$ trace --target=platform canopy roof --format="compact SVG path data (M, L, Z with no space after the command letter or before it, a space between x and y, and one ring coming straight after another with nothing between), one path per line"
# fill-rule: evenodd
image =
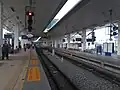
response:
M97 26L100 26L105 25L105 24L110 22L110 12L108 11L112 10L112 21L116 22L116 21L120 20L120 0L83 0L74 8L59 22L48 32L48 36L55 37L60 37L67 34L75 32L77 32L88 29L91 29Z
M41 36L42 34L43 36L43 30L47 27L50 22L62 7L65 3L68 0L0 0L2 2L3 6L3 23L4 27L8 29L9 30L13 30L13 29L16 24L16 22L19 22L20 23L19 28L20 30L18 31L23 32L27 32L27 30L25 28L25 7L28 6L29 6L29 1L32 1L32 4L34 8L35 16L35 24L33 26L34 30L32 30L32 34Z

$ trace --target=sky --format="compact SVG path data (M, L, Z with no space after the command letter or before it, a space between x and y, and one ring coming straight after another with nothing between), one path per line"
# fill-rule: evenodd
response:
M100 44L107 42L112 42L118 39L116 37L115 39L113 35L112 37L113 41L108 40L110 39L110 38L109 32L110 33L109 29L110 31L109 27L100 27L102 28L98 29L95 30L96 42ZM88 31L87 34L89 33ZM117 35L116 34L116 36L117 36Z
M97 42L101 42L104 41L102 42L107 42L105 41L109 40L108 29L109 28L100 28L102 29L97 29L95 32L95 36L97 37L96 40ZM102 40L102 41L101 41L101 40Z

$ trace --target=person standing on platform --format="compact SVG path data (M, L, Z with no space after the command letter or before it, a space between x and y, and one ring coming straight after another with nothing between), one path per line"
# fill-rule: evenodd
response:
M34 44L32 44L32 49L34 49Z
M25 43L23 47L25 52L26 52L26 46Z
M11 53L12 49L11 51L12 44L11 46L10 42L8 42L9 53Z
M19 50L21 50L21 45L19 45Z
M5 56L7 60L8 58L9 60L9 44L8 46L7 41L5 41L2 47L2 59L3 61Z

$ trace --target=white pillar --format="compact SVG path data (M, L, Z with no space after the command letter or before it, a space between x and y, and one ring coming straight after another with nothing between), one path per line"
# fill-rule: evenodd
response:
M53 57L55 54L55 49L53 47L52 52Z
M56 39L53 39L52 42L52 47L57 48L58 42Z
M62 40L61 39L59 40L60 48L64 48L62 46Z
M52 43L52 47L54 47L54 41L52 40L51 39Z
M57 40L54 40L54 47L57 48L58 42L57 44Z
M19 24L17 23L14 29L14 49L16 49L16 45L18 48L19 40L18 42L19 38Z
M67 45L67 49L70 48L70 34L68 34L67 38L68 42Z
M46 43L46 45L49 46L49 40L47 38Z
M58 41L59 43L59 48L63 48L63 44L62 46L63 42L63 37L60 37Z
M52 39L52 54L54 57L55 53L55 48L54 50L55 46L55 41L56 40Z
M118 44L117 51L117 55L120 55L120 21L118 24Z
M2 50L3 38L3 26L2 22L3 10L3 6L1 2L0 4L0 56L2 56Z
M82 33L82 51L86 50L86 30L83 30Z

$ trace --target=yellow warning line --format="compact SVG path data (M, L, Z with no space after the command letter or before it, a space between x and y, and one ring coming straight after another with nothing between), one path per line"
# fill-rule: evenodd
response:
M31 64L34 65L38 65L38 61L36 60L31 60Z
M27 80L28 81L40 81L40 71L38 67L30 67L28 71Z

